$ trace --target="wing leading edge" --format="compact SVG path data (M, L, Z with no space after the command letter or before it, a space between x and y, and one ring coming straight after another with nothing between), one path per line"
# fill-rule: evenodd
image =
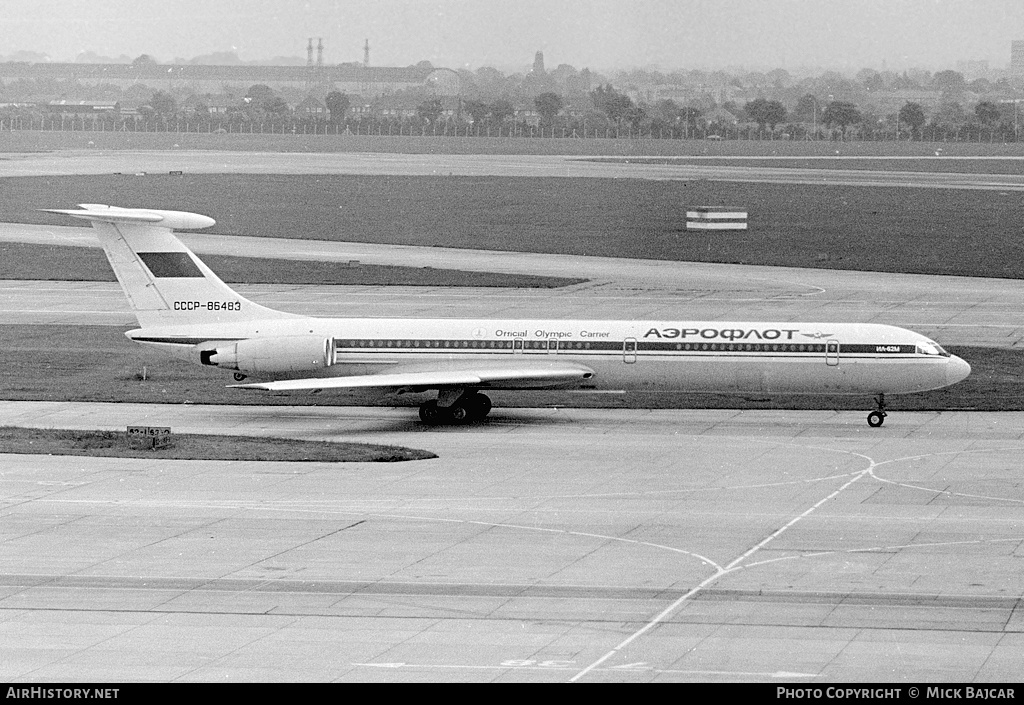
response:
M529 368L513 366L481 369L423 371L274 381L270 382L228 385L233 388L266 390L271 391L292 391L324 389L391 388L435 389L443 387L519 388L544 388L578 384L593 377L594 371L584 366L558 366L539 368Z

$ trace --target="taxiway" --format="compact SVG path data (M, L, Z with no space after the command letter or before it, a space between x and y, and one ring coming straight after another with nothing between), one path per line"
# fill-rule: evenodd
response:
M1024 176L1012 174L987 174L869 170L858 170L693 164L700 158L690 158L691 163L632 163L627 160L603 161L587 158L553 155L412 154L349 152L321 153L299 152L232 152L200 150L144 151L119 150L115 151L84 150L43 153L7 154L0 161L0 177L91 174L134 174L184 171L190 173L307 174L505 176L654 179L659 180L709 180L767 183L934 188L1013 191L1024 191Z
M5 456L0 481L4 517L0 572L0 676L8 680L223 680L756 681L810 684L841 681L1016 681L1023 642L1021 561L1024 503L1015 462L1024 446L1024 415L903 412L883 429L868 429L857 414L810 412L502 410L485 426L425 432L401 410L3 403L0 424L118 429L131 422L170 425L177 431L396 442L434 450L440 459L396 464L239 463Z

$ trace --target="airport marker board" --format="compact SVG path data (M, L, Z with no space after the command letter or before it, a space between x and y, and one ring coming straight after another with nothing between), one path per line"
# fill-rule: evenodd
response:
M747 212L734 209L730 209L710 207L702 207L687 211L687 230L747 230Z

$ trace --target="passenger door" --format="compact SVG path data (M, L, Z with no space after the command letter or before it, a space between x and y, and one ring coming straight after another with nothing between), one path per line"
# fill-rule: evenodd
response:
M637 340L634 338L625 338L623 345L623 361L628 364L635 363L637 358Z
M826 362L828 366L839 366L839 340L828 340L826 344Z

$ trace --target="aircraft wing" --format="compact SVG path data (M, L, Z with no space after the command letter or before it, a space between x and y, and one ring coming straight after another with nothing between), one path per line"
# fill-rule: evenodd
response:
M583 366L570 366L519 367L514 366L428 371L415 371L380 374L316 378L274 381L270 382L228 385L233 388L287 391L331 389L385 388L400 389L435 389L443 387L471 387L507 389L538 388L548 388L574 385L592 377L595 372Z

